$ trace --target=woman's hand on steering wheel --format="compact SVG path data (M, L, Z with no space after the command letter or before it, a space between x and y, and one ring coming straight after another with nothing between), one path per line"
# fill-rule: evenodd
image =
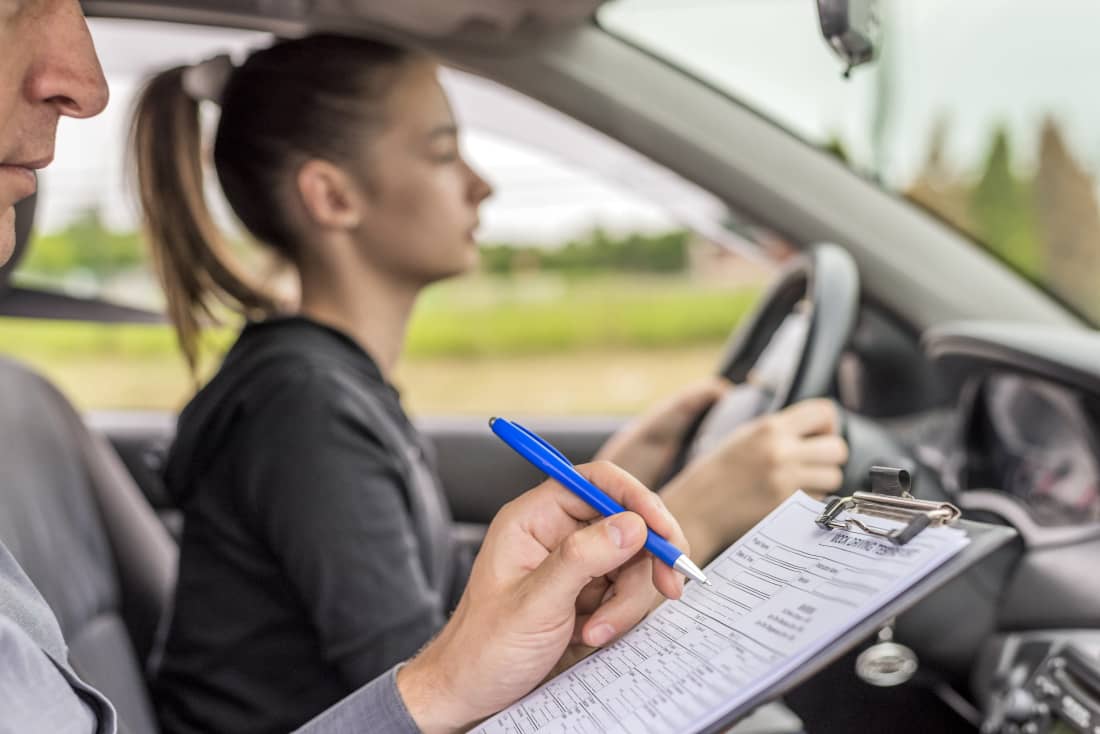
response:
M597 453L596 459L609 461L625 469L646 486L655 489L662 478L668 475L672 462L683 443L689 427L731 388L731 383L724 378L715 376L691 384L669 398L646 411L612 436Z
M720 444L692 461L661 490L661 497L680 522L691 543L693 560L706 563L799 488L818 498L837 490L843 482L842 466L848 459L848 445L838 433L839 413L835 403L826 399L808 399L774 413L756 418L735 428Z

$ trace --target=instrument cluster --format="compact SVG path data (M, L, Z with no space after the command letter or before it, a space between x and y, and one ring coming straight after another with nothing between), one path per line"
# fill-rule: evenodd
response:
M966 456L959 478L960 489L995 490L1009 495L1024 505L1037 523L1046 526L1084 525L1100 522L1100 441L1094 400L1076 391L1046 380L1009 373L997 373L984 379L975 389L965 430Z

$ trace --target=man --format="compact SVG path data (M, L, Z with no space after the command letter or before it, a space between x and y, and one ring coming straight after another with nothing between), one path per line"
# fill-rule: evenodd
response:
M632 511L590 524L597 513L556 484L548 481L504 507L492 523L464 595L448 625L415 658L364 687L304 727L302 732L439 732L459 730L513 702L537 685L569 652L570 646L621 634L638 622L654 603L654 586L667 597L679 597L683 579L642 552L647 524L686 551L688 546L679 526L657 498L630 475L607 463L580 466L581 472ZM14 203L35 192L35 171L52 159L56 127L61 116L84 118L100 113L107 103L107 87L77 0L0 0L0 265L10 257L14 244ZM66 646L55 617L5 546L0 541L0 732L38 733L111 734L118 729L114 710L104 697L80 681L66 662ZM592 581L615 571L611 593L594 595Z

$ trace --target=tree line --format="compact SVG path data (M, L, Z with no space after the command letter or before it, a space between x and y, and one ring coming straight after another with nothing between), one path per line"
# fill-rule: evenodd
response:
M677 273L687 268L690 233L684 229L660 233L615 235L597 227L586 236L569 241L560 247L541 247L503 243L492 243L481 246L481 267L485 272L495 275L510 275L523 272L545 271L575 274L614 272ZM78 215L62 230L37 236L21 266L26 272L45 277L61 277L76 272L88 273L100 279L147 266L148 258L140 232L115 232L107 227L96 209L89 209Z

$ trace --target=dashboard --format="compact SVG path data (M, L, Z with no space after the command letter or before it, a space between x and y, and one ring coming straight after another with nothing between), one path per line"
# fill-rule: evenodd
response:
M987 506L1018 526L1029 545L1062 543L1094 530L1100 534L1100 334L1082 330L1057 331L1016 324L986 322L948 326L925 335L923 349L950 386L949 392L955 396L952 428L944 446L946 459L939 472L946 491L963 505Z
M943 326L922 336L922 351L943 381L946 395L944 418L915 445L933 446L942 460L930 470L930 491L961 506L967 518L1012 525L1020 534L1016 546L962 582L945 587L932 603L939 608L909 621L899 619L899 631L916 640L948 638L940 647L924 645L943 670L968 671L970 687L981 703L990 732L1100 732L1100 578L1095 571L1100 559L1100 333L1086 330L1054 330L1013 323L973 322ZM1066 664L1062 649L1079 649L1078 672L1059 683L1058 696L1050 692L1063 674L1049 666ZM1082 727L1084 712L1097 716Z
M1026 507L1033 520L1041 526L1075 526L1100 522L1100 424L1097 418L1096 398L1045 379L1006 372L985 376L969 387L963 427L964 459L959 469L958 486L963 491L992 489L1012 497Z

